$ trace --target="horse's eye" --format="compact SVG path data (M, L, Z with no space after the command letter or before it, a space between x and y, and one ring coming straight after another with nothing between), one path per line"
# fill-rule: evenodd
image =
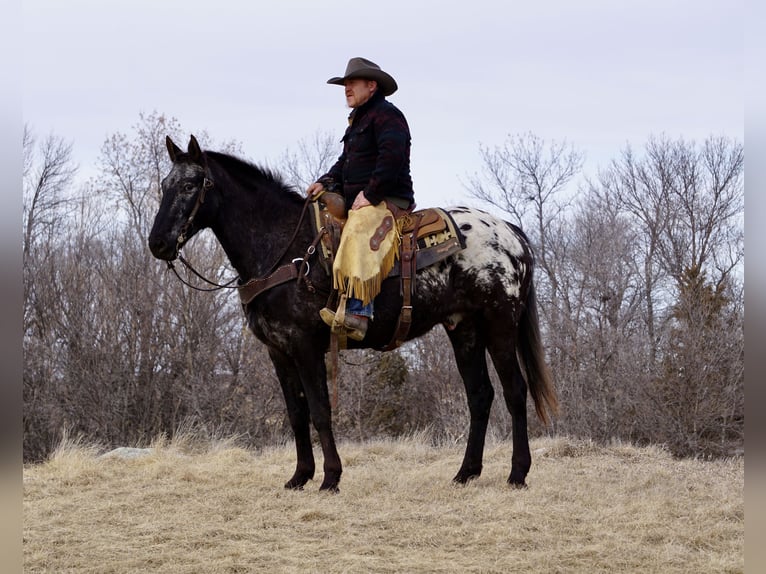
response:
M194 184L190 183L186 183L185 185L184 183L184 191L189 192L193 191L195 187Z

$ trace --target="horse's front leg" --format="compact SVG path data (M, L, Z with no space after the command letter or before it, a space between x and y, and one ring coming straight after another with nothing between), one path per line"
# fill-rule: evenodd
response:
M269 348L269 353L282 389L291 426L294 435L297 455L297 462L294 475L285 484L285 488L292 489L302 489L305 484L314 477L315 469L315 463L310 434L310 416L308 403L302 388L301 379L293 360L277 349Z
M318 434L323 453L324 463L324 477L320 490L325 490L337 492L342 472L342 465L336 446L332 428L332 417L329 393L328 392L326 367L323 353L317 348L316 341L310 341L300 350L297 366L303 385L304 394L310 409L311 419Z

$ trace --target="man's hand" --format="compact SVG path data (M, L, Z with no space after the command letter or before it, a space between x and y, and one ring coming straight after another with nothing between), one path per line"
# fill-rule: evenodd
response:
M372 205L367 199L363 191L358 193L351 207L352 210L357 210L363 207L367 206Z
M314 182L307 188L306 193L307 197L313 198L324 190L324 186L319 182Z

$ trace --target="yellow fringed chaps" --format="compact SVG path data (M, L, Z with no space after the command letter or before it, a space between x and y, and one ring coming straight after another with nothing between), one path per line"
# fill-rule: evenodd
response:
M342 233L340 245L333 264L333 285L340 293L360 300L366 305L380 293L382 281L390 272L399 256L400 235L395 223L381 241L379 250L373 250L370 245L370 240L387 216L394 217L383 201L375 206L368 206L348 212L348 218Z

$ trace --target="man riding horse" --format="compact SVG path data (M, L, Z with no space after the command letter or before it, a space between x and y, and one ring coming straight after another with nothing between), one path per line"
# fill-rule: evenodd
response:
M193 135L185 152L166 137L172 168L162 181L162 198L147 242L154 256L172 263L189 239L203 229L211 229L238 275L240 297L249 328L267 348L282 389L296 447L296 468L284 487L298 490L314 477L316 467L310 427L315 427L324 459L324 475L320 489L336 492L343 471L332 428L333 411L327 384L326 352L333 340L322 321L330 323L339 345L345 331L356 340L351 348L392 348L428 332L435 326L444 324L466 392L470 421L463 461L453 480L461 485L481 475L484 446L494 392L487 361L489 355L495 368L513 424L513 450L508 484L522 487L531 466L527 421L527 396L531 394L537 414L545 424L556 410L557 398L544 357L533 279L535 259L529 240L520 228L488 213L468 207L400 213L412 208L413 196L409 167L410 134L402 114L384 98L396 90L396 81L371 62L356 57L350 61L344 77L329 80L345 86L352 119L344 138L343 154L327 174L306 190L311 197L324 194L318 202L307 202L270 171L225 153L202 150ZM337 238L337 226L325 216L342 212L344 200L350 211L333 261L333 285L341 295L337 313L326 307L330 266L308 264L318 258L317 241ZM391 270L401 281L383 281L401 244L402 254ZM377 316L371 324L372 306L362 311L376 296ZM359 299L346 315L346 296ZM311 204L316 217L303 217Z
M314 199L326 191L343 194L349 213L333 268L334 288L339 291L340 301L336 311L326 307L319 312L322 320L335 330L345 329L347 336L362 341L373 316L373 300L379 291L381 282L393 267L399 244L397 226L386 228L385 222L393 210L411 210L414 206L414 195L410 170L411 135L403 113L385 98L398 89L395 79L370 60L356 57L349 60L344 76L331 78L326 83L344 86L347 105L352 108L343 140L343 152L328 172L307 188L306 194ZM370 241L377 231L383 236L373 249Z

